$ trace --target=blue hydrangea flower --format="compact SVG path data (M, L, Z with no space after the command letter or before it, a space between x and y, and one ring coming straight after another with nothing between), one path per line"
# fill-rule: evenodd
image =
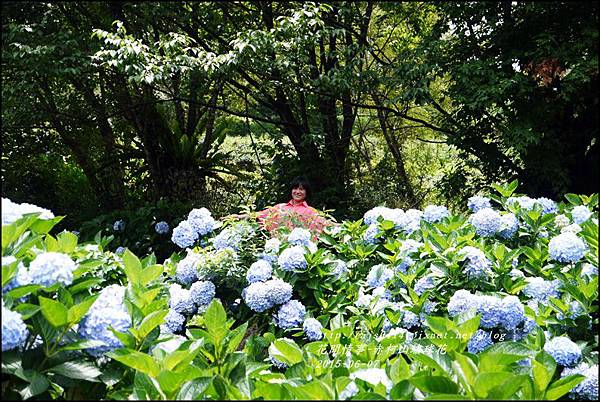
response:
M114 222L113 226L113 230L116 231L123 231L125 227L125 222L122 220L118 220Z
M306 310L303 304L296 300L291 300L281 306L278 311L275 320L275 324L281 328L287 329L300 326L303 322L306 314Z
M385 317L381 331L383 332L381 333L387 333L393 328L393 324L391 323L387 317Z
M278 259L278 264L282 270L286 271L303 270L307 268L307 264L306 260L304 256L304 248L301 246L293 246L285 249L280 255Z
M187 221L196 233L201 236L205 235L213 231L217 223L211 215L210 211L204 207L199 209L193 209L188 215Z
M270 348L269 349L269 361L278 369L283 370L287 368L289 366L285 363L280 361L274 357L271 353ZM290 339L288 338L282 338L285 339Z
M536 198L536 202L542 207L542 212L543 214L554 213L558 211L558 206L556 202L550 199L544 197Z
M49 210L27 203L17 204L6 198L2 198L1 203L1 207L2 225L7 225L12 223L21 218L24 214L37 213L41 214L37 218L45 220L54 218L54 214Z
M585 379L569 391L569 395L572 399L579 400L598 400L599 389L598 372L598 365L590 366L583 362L573 368L564 368L561 374L561 378L571 375L578 374L585 376Z
M483 351L493 344L491 337L491 333L489 331L485 331L478 329L469 340L467 345L469 353L477 354Z
M463 313L471 309L477 309L477 299L475 295L471 294L468 290L462 289L456 291L450 299L447 308L449 316L452 317Z
M259 258L266 261L267 262L271 265L275 264L276 263L278 258L277 255L274 255L266 254L263 253L259 255Z
M124 254L124 253L126 250L126 248L122 246L120 246L115 250L115 254L120 255Z
M197 266L202 257L201 255L190 250L188 250L186 257L179 261L176 268L176 278L179 283L183 284L188 285L198 280L198 271Z
M66 254L54 252L45 252L37 255L30 264L29 269L32 283L44 286L51 286L57 282L65 286L67 286L71 284L73 280L73 272L77 267L76 263Z
M522 323L525 319L525 312L524 307L518 297L514 296L508 296L503 298L500 304L500 313L499 324L506 329L511 330L515 328Z
M500 226L498 230L498 234L503 238L508 239L514 236L517 231L518 231L519 227L519 223L517 217L512 213L508 213L501 216L500 221Z
M386 282L394 277L394 271L386 266L385 264L379 264L372 267L366 279L366 284L370 287L376 288L384 285Z
M570 219L566 216L564 214L560 214L555 217L554 220L555 225L559 228L561 228L570 224Z
M511 279L516 280L520 278L525 278L525 275L521 270L514 268L509 272L509 277L510 275Z
M392 209L386 207L379 206L373 208L365 213L363 216L363 222L367 225L377 224L377 220L380 216L387 220L391 220L386 218L388 218Z
M534 319L527 317L526 316L521 326L519 326L511 331L511 339L514 341L518 341L522 340L538 326Z
M487 208L491 208L491 206L490 199L486 197L480 196L473 196L468 199L467 205L470 210L474 213L475 213L482 209Z
M580 224L588 220L592 215L592 213L587 206L581 205L573 208L571 212L571 215L575 224Z
M464 268L464 271L468 278L472 278L479 279L487 277L491 274L491 261L485 256L484 252L479 249L475 247L470 246L466 246L460 250L460 254L463 255L467 262Z
M287 239L290 244L295 245L308 245L311 238L311 234L308 230L303 228L297 227L292 230Z
M264 282L272 277L272 268L271 264L267 261L262 259L253 263L249 268L246 274L246 278L249 283L260 281Z
M354 381L352 381L340 392L339 397L340 400L345 400L349 399L358 394L360 390Z
M193 299L191 298L189 290L183 288L178 284L171 284L169 288L170 299L169 302L169 307L181 314L193 314L197 309Z
M534 299L543 304L547 304L550 297L560 298L560 289L561 283L558 279L551 281L547 281L542 278L537 277L527 278L528 285L522 290L525 296L529 298Z
M518 197L509 197L507 200L507 204L511 204L518 203L521 209L528 210L532 210L537 203L537 201L536 200L531 198L527 196L522 196Z
M293 290L290 284L280 279L272 279L265 282L265 284L268 294L268 298L270 302L273 306L283 304L287 302L291 299Z
M420 222L423 216L423 212L419 210L414 209L410 209L405 212L405 223L403 227L405 233L410 234L420 229Z
M402 242L402 244L400 248L400 252L410 254L418 252L419 250L424 244L415 240L411 239L407 239Z
M412 258L407 256L397 265L396 264L395 269L398 272L402 272L403 274L407 274L408 268L412 266L415 262Z
M430 223L434 223L442 220L450 215L448 209L444 206L432 205L428 205L423 212L422 218Z
M580 348L572 341L567 337L560 336L553 338L544 345L544 351L551 355L555 360L559 364L566 367L573 367L578 363L582 356Z
M371 291L373 298L378 297L379 299L388 300L388 301L392 299L392 295L390 291L383 286L381 286L372 290L372 293Z
M365 232L363 236L364 241L369 244L375 244L379 242L381 240L376 237L380 234L377 223L372 223L374 224L369 225Z
M28 269L20 261L17 266L17 270L16 274L2 289L2 293L5 293L17 287L28 285L32 283L32 278L30 273ZM2 266L9 265L18 260L13 256L2 257Z
M272 239L269 239L265 242L264 251L267 254L279 254L279 250L281 245L281 241L279 239L275 238L270 238Z
M565 232L551 239L548 246L548 250L551 259L564 263L573 263L579 261L584 255L587 248L583 240L579 238L576 234L569 232Z
M582 266L581 275L589 279L593 278L593 276L598 276L598 267L593 265L589 263L584 263Z
M303 329L308 340L313 341L317 341L323 338L322 327L320 322L314 318L307 318L303 324Z
M432 276L428 275L421 278L415 283L414 288L415 293L420 296L421 295L426 291L435 288L435 284L434 279Z
M501 301L498 297L486 295L479 295L481 296L476 296L477 312L481 314L480 327L488 329L493 328L499 325L501 320L504 315L502 311L502 306Z
M212 282L208 281L196 281L190 288L190 297L193 302L198 306L206 306L211 302L215 295L215 286Z
M160 327L161 333L169 333L171 334L179 332L182 330L185 322L185 316L184 316L173 309L169 309L169 311L165 317L164 322Z
M125 290L123 286L114 284L103 289L98 297L80 322L77 330L80 336L88 340L99 341L104 344L85 350L93 356L99 356L107 352L123 346L121 342L109 329L110 326L118 332L125 332L131 327L131 320L129 315L123 302L124 298Z
M165 234L169 232L169 226L167 222L163 221L162 221L155 224L155 229L156 233L161 234Z
M172 242L181 248L186 248L191 247L195 243L198 238L198 234L188 221L181 221L177 227L173 230L171 238Z
M501 215L496 211L490 208L484 208L479 210L470 217L470 222L475 228L478 235L485 237L490 237L495 235L499 231L502 224Z
M107 352L123 346L121 342L109 329L110 326L118 332L127 332L131 325L131 321L129 315L125 311L107 307L99 306L92 313L88 313L80 322L78 328L79 335L86 339L103 342L105 344L86 349L87 352L94 356L99 356Z
M335 260L333 264L334 264L334 269L332 270L332 274L336 279L340 279L349 272L347 265L344 261L340 260Z
M20 314L10 310L3 305L2 308L2 352L22 347L27 339L28 331L26 326Z
M409 329L414 327L418 327L420 324L420 317L416 314L409 310L405 310L402 316L401 326L404 328Z
M270 287L263 282L256 282L252 283L242 291L242 296L245 302L251 310L259 313L264 311L270 308L274 305L270 298Z
M218 235L211 239L213 246L216 250L219 250L228 248L237 251L242 240L242 235L235 230L235 229L231 227L227 227L221 231Z

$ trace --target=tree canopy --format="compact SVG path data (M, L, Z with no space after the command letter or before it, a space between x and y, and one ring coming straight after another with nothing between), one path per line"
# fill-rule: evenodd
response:
M598 193L598 4L593 2L259 2L60 2L56 3L2 2L2 77L3 193L21 201L31 201L83 219L100 213L163 199L213 205L224 214L243 204L267 205L285 199L289 179L305 173L317 189L314 205L354 217L381 202L408 209L432 200L452 204L494 182L519 178L525 192L534 196L558 197L567 192Z

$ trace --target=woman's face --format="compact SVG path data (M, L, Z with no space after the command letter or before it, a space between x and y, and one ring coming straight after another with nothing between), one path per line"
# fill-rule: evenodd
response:
M299 187L292 189L291 196L294 201L299 203L304 201L306 196L306 190L300 185Z

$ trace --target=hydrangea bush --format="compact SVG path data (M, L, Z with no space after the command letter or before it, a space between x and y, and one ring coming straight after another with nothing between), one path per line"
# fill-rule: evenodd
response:
M3 397L13 398L184 399L553 399L564 398L596 400L598 393L597 369L598 289L598 196L565 195L567 203L515 194L517 182L495 186L495 193L470 197L463 216L437 204L407 211L379 206L365 212L363 219L315 228L283 224L270 232L253 220L217 222L206 208L189 210L181 224L153 223L154 232L181 249L159 265L153 255L140 259L127 249L118 254L106 250L106 237L91 244L81 244L73 233L50 234L58 219L49 210L2 201L11 208L3 217L2 282L2 321Z

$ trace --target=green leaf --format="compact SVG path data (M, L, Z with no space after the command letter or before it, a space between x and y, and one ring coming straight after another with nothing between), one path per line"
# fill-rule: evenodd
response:
M30 227L32 231L38 234L45 234L49 232L55 225L61 221L64 217L60 216L52 219L46 220L36 219Z
M471 394L473 392L472 388L477 374L477 368L473 362L470 358L464 355L456 353L455 357L455 361L453 363L454 371L457 375L458 379L463 386L463 388Z
M176 400L197 400L204 399L203 394L208 388L211 382L212 377L203 377L194 379L183 384L177 395Z
M198 340L190 343L186 350L179 350L172 352L164 358L163 365L165 369L175 371L181 369L181 368L185 369L189 367L187 367L198 353L203 343L203 340Z
M390 392L390 396L392 400L412 400L415 388L408 380L402 380L394 385Z
M124 269L128 279L131 284L138 284L143 285L141 282L141 276L142 266L140 260L128 249L126 249L122 256L122 258L124 265Z
M134 337L131 333L127 332L122 333L122 332L117 331L112 328L109 328L114 335L121 341L126 348L134 348L136 344L135 338Z
M544 399L551 400L555 400L563 396L580 383L587 377L579 374L574 375L570 375L560 379L551 384L547 390Z
M74 251L74 250L77 245L78 238L75 234L67 231L65 231L60 233L57 237L58 243L58 249L65 254L69 254Z
M146 285L151 282L159 278L164 270L162 265L155 264L147 267L141 271L140 276L140 282L142 285Z
M308 383L290 388L289 389L293 394L293 395L299 399L310 400L332 400L334 397L333 390L326 383L318 379L314 379Z
M302 351L295 342L289 339L276 339L269 347L269 354L274 357L278 360L290 366L298 363L303 360L303 355Z
M26 286L21 286L14 289L6 293L10 296L15 299L18 299L34 292L41 288L41 286L39 285L24 285Z
M14 307L13 310L21 314L23 320L26 320L34 315L39 311L40 311L40 307L36 305L27 303L23 303Z
M564 195L564 196L570 204L575 205L580 205L581 203L581 198L577 195L572 193L568 193Z
M57 301L40 296L39 299L41 310L43 315L46 319L53 327L57 328L62 326L68 323L68 309L64 305Z
M89 362L83 362L69 361L53 367L47 370L51 372L62 375L69 378L75 379L79 379L94 382L100 382L96 378L100 376L102 373L95 365Z
M88 311L99 295L95 295L78 304L71 307L68 311L68 322L72 324L78 323Z
M92 278L80 282L69 287L70 293L75 294L82 290L86 290L97 284L103 283L104 279L102 278Z
M551 381L554 370L551 370L544 365L545 364L536 360L532 360L532 370L534 381L534 385L536 389L536 393L541 396L544 392Z
M149 376L156 377L160 371L159 367L152 357L144 353L130 349L118 349L105 355L111 358L118 361L123 364Z
M410 376L410 367L401 354L394 359L394 360L389 369L389 376L393 383L397 383L396 384Z
M204 314L204 319L207 330L212 337L215 345L219 345L229 330L226 328L227 318L226 313L220 301L213 299Z
M420 376L418 377L411 377L409 380L410 382L422 391L430 393L455 394L458 392L458 386L448 378L443 376Z
M247 330L248 324L246 321L244 324L231 331L226 337L225 340L226 345L226 349L225 353L227 354L232 353L236 350L242 341L245 335Z
M17 390L23 399L28 399L32 397L40 394L47 390L50 384L46 377L42 374L36 371L32 370L23 370L23 373L29 383L29 384Z
M168 310L157 310L144 317L137 330L136 339L140 340L144 339L152 330L164 322L164 317L168 314Z
M13 279L17 273L18 269L18 263L16 260L14 263L2 265L2 287L3 287Z
M506 372L489 372L485 373L479 373L476 377L474 383L474 388L475 392L479 398L486 398L490 390L504 383L509 379L515 377L512 373Z
M59 350L62 351L75 350L79 350L98 347L99 346L105 346L106 344L107 343L101 341L95 340L81 340L83 341L74 342L60 348Z

